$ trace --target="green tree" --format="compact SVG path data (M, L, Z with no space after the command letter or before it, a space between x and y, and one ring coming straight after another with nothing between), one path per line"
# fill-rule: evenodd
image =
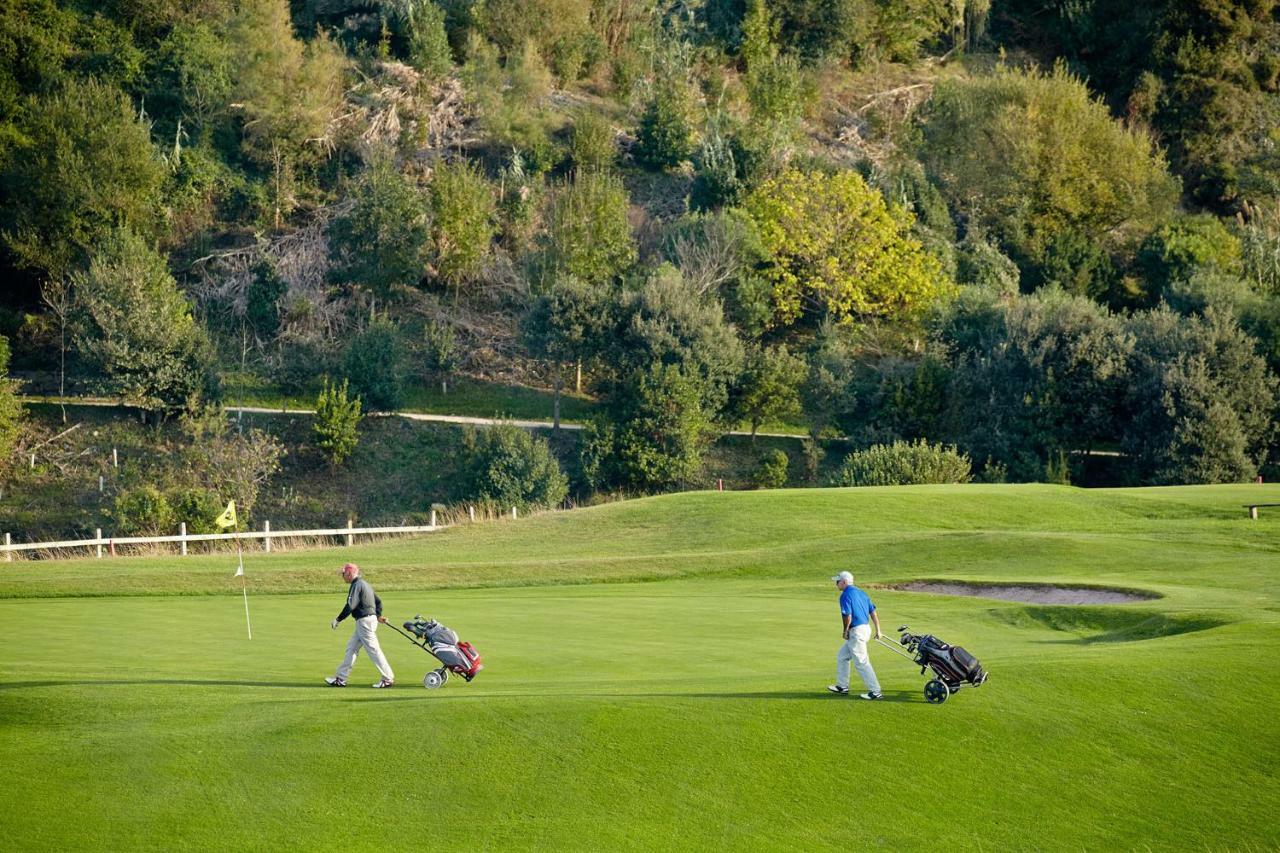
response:
M432 0L419 0L419 2L406 3L409 12L405 22L408 33L408 59L410 64L429 78L439 78L447 75L452 68L452 54L446 31L444 10Z
M696 479L702 469L704 452L717 433L712 416L703 406L702 379L680 365L655 363L648 368L634 371L616 393L610 405L610 418L615 436L613 451L616 460L612 465L624 487L655 492L683 486Z
M627 216L629 201L621 180L608 173L582 172L555 188L548 215L544 237L543 277L547 284L562 275L574 277L590 285L602 284L613 280L627 271L636 260L637 251Z
M427 368L441 383L442 394L447 394L449 378L458 368L460 355L454 328L447 324L431 320L425 327L424 342Z
M746 358L743 372L733 391L731 404L734 415L747 419L751 426L751 439L753 443L760 424L766 421L790 417L801 413L800 390L809 368L803 359L790 353L785 344L769 346L760 345L751 348Z
M534 300L522 324L522 335L530 354L549 363L552 369L554 388L553 417L555 427L559 429L561 396L564 383L564 371L571 363L579 367L579 378L582 363L601 347L603 334L608 327L610 306L601 289L590 287L570 277L559 281ZM580 379L576 390L581 390Z
M207 23L179 21L148 56L146 109L157 119L156 131L160 139L169 140L179 135L179 129L191 139L198 140L227 110L231 101L233 45Z
M1236 276L1243 272L1241 241L1218 219L1211 215L1203 214L1178 218L1159 227L1144 240L1138 253L1137 266L1144 276L1153 295L1160 294L1175 282L1185 281L1196 271L1210 270Z
M321 159L327 155L327 144L331 139L330 124L342 101L345 64L340 48L322 34L305 44L294 36L287 0L243 0L230 24L228 40L234 47L232 97L240 113L244 152L252 161L270 174L268 184L274 224L278 229L295 204L293 171L297 163Z
M695 107L692 90L683 70L669 69L659 74L654 84L653 90L636 132L636 158L641 163L655 169L659 169L676 166L690 156L694 140L693 120Z
M949 292L952 287L936 259L924 252L919 241L910 236L911 214L886 204L883 197L854 172L839 172L831 176L791 170L765 183L747 197L745 208L757 227L768 264L763 274L773 286L774 323L791 324L808 309L841 319L860 315L889 316L914 313Z
M372 323L363 331L352 338L344 355L343 366L344 375L369 411L394 412L402 406L404 395L404 381L403 348L398 329L387 320L379 319Z
M535 437L525 430L510 424L499 424L482 430L467 430L465 442L465 469L469 493L502 509L517 507L522 509L555 507L563 501L568 491L568 482L546 440Z
M348 380L344 380L341 386L331 383L327 376L316 402L316 412L312 430L314 443L332 467L337 467L353 453L358 443L358 426L361 416L361 402L359 397L348 398Z
M1121 441L1139 481L1152 484L1238 482L1254 478L1274 439L1278 382L1256 350L1256 343L1242 331L1232 317L1209 309L1204 316L1181 317L1164 308L1135 315L1128 325L1136 341L1125 403L1129 414Z
M10 356L9 339L0 335L0 468L6 467L6 462L11 459L19 438L24 411L22 404L18 397L17 383L7 378Z
M1025 283L1035 286L1055 280L1046 271L1056 250L1060 255L1072 239L1126 261L1142 234L1171 213L1177 198L1177 183L1166 172L1164 160L1147 135L1111 119L1104 104L1094 99L1083 83L1058 65L1051 73L1023 72L1000 67L994 75L939 83L921 116L921 156L932 179L936 181L953 209L994 238L1021 267ZM1097 296L1112 282L1084 282L1083 291Z
M622 293L612 313L613 326L605 336L605 362L623 379L656 363L681 366L686 377L694 381L702 396L702 409L710 416L717 417L725 413L730 388L738 378L743 363L743 347L732 326L725 321L722 308L718 300L704 298L691 288L676 269L667 264L651 272L640 288Z
M77 308L74 339L79 352L105 375L110 389L132 404L164 415L203 395L213 385L212 348L205 330L193 318L190 304L178 289L163 258L132 230L122 229L109 234L94 254L87 269L72 276Z
M57 278L84 264L93 248L115 228L129 227L146 236L157 232L160 222L164 167L137 112L121 92L92 80L85 82L69 81L59 92L34 99L27 103L19 129L22 141L2 165L0 188L6 201L0 210L4 241L22 265Z
M432 214L431 232L435 250L434 269L441 281L457 290L477 275L489 253L496 230L496 204L491 186L477 168L464 160L449 164L442 163L435 169L430 186Z
M1125 416L1125 395L1134 343L1121 318L1086 298L1048 288L1030 297L1007 299L990 292L966 294L941 321L937 334L946 345L951 359L940 431L977 459L988 459L1006 466L1014 480L1039 480L1056 457L1114 442Z
M353 204L349 212L335 219L330 227L329 252L333 264L331 275L336 281L349 281L365 285L381 295L389 295L397 288L417 285L425 273L428 247L430 242L428 205L424 195L399 172L389 155L379 155L358 179L351 191Z
M617 149L613 127L607 118L593 111L583 110L574 117L570 154L575 170L604 170L612 167L617 155Z

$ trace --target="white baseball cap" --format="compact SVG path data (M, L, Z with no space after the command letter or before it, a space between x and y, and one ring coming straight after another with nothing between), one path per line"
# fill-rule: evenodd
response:
M853 575L848 571L843 571L830 579L834 582L842 580L848 584L852 584L854 581Z

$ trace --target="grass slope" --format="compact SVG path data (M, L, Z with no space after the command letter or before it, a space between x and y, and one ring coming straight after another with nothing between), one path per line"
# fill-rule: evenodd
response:
M1042 486L979 486L678 495L448 531L428 538L328 551L249 556L255 639L243 638L243 609L225 556L12 564L0 572L0 619L20 642L0 662L0 775L11 782L0 829L20 849L265 848L427 844L446 849L827 849L856 845L890 848L1273 848L1280 843L1276 686L1264 663L1280 650L1277 516L1249 522L1239 504L1280 497L1274 486L1092 491ZM873 593L889 626L905 621L972 649L993 673L989 684L938 707L923 704L919 673L881 648L872 653L889 701L874 705L823 695L839 640L830 573L850 564L867 585L919 578L1082 582L1148 589L1164 597L1126 607L1054 608L880 590ZM361 561L397 621L420 611L450 623L482 650L490 665L477 681L429 693L415 685L431 661L385 628L381 635L401 683L391 691L369 691L373 667L357 664L357 686L340 692L316 685L334 667L347 634L326 629L343 591L332 570L349 556Z

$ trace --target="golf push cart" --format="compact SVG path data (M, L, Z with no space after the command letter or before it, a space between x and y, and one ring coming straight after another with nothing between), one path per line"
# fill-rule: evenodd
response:
M882 638L878 642L921 667L921 675L931 669L935 677L925 684L924 697L928 703L940 704L964 686L980 686L988 679L988 674L971 654L959 646L952 646L931 635L917 635L908 632L908 625L899 626L901 646L906 648L906 652Z
M443 665L428 672L423 679L423 685L428 689L436 689L444 685L448 680L450 673L459 675L469 683L483 667L481 655L468 643L461 642L455 632L434 620L425 619L419 615L415 615L414 619L403 623L405 631L391 627L414 644L434 656Z

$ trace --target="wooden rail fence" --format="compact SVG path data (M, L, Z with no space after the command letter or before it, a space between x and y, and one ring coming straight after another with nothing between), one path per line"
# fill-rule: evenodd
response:
M131 537L103 537L101 529L95 530L95 537L91 539L28 543L11 543L11 533L4 533L4 542L0 549L4 554L4 561L12 561L14 552L29 551L48 551L85 548L93 550L98 558L103 558L104 546L111 555L116 546L171 543L178 543L180 555L187 555L188 543L199 542L235 540L261 540L263 551L270 552L272 540L291 538L343 537L346 546L351 546L358 535L408 534L429 533L448 528L447 524L437 525L433 510L431 524L414 526L354 527L350 521L346 527L282 531L271 530L269 521L264 523L262 530L246 531L238 533L187 534L185 522L181 525L178 535Z

